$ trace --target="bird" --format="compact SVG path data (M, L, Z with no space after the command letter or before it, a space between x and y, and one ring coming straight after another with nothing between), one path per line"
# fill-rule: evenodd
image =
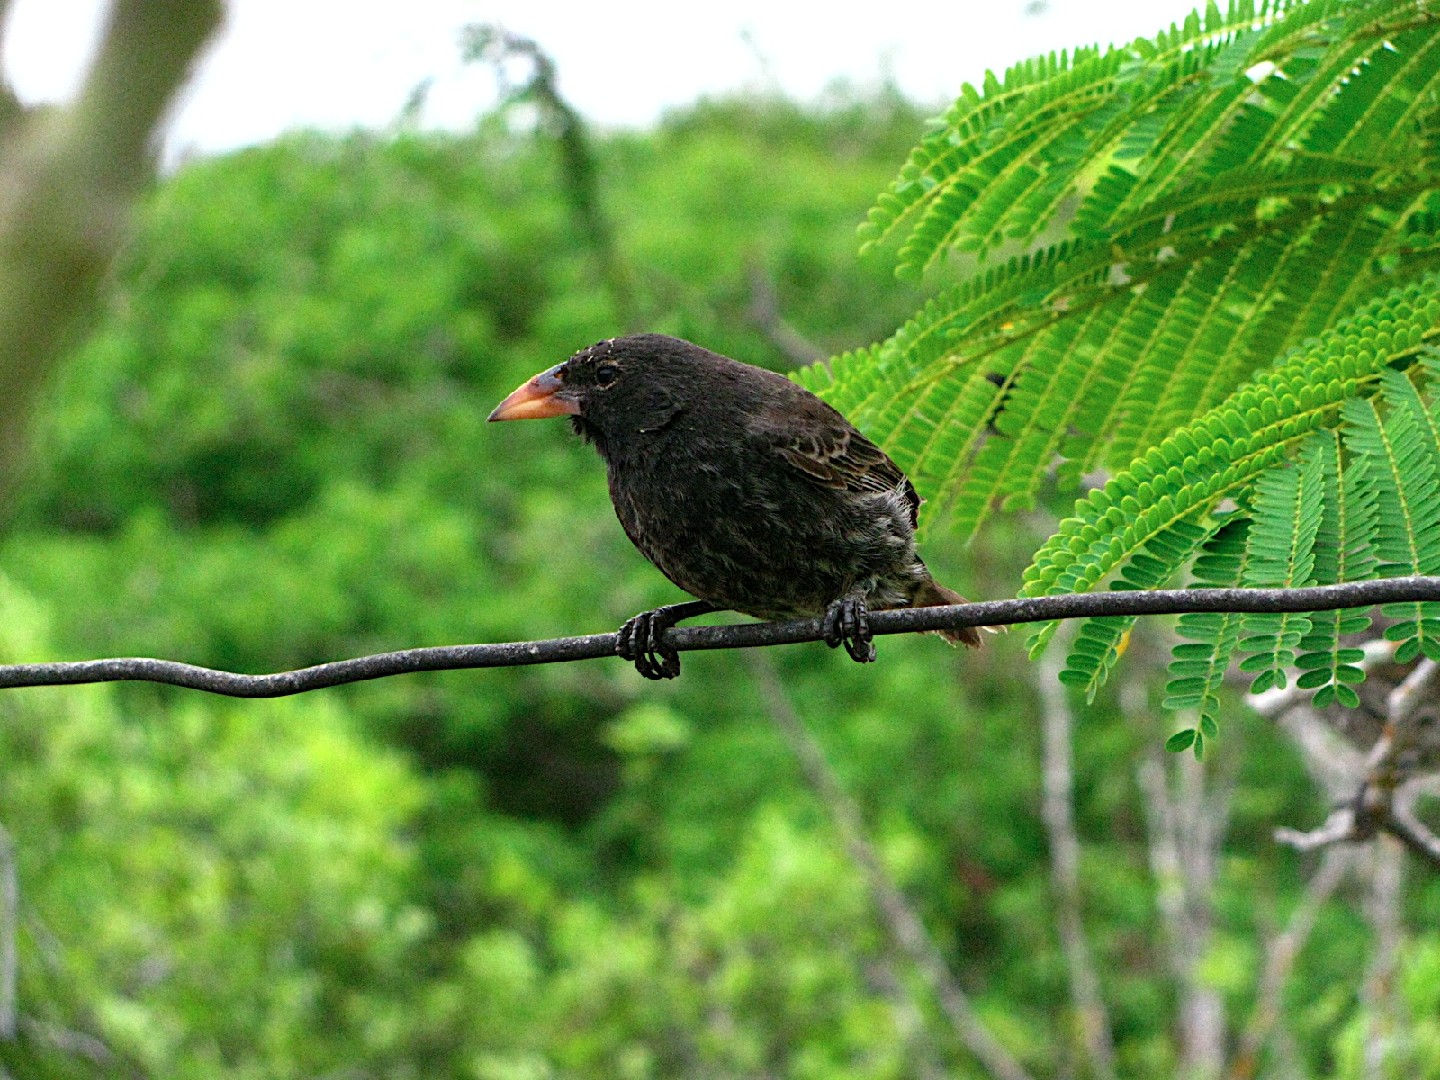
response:
M765 620L821 616L824 640L862 663L876 658L868 620L869 610L966 603L963 596L937 583L916 551L915 534L921 500L902 469L830 404L781 374L735 360L679 338L647 332L604 340L531 377L494 408L490 422L567 416L575 432L597 450L606 467L610 495L618 520L634 545L674 584L697 599L641 612L622 625L616 652L649 679L675 678L680 670L678 651L664 641L664 633L679 621L712 611L731 610ZM937 631L951 643L981 644L975 627Z

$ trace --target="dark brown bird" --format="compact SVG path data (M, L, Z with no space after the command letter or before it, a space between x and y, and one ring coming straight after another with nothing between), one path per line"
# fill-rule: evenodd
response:
M569 416L576 431L595 446L607 467L610 494L619 520L633 543L675 584L699 599L638 614L620 628L618 652L648 678L671 678L679 673L679 653L663 644L663 632L679 620L726 608L764 619L823 616L827 641L863 663L875 659L866 610L964 603L964 598L936 583L915 550L914 535L920 498L900 468L833 408L789 379L669 336L645 333L603 341L530 379L498 405L490 421ZM949 641L979 646L975 628L940 631Z

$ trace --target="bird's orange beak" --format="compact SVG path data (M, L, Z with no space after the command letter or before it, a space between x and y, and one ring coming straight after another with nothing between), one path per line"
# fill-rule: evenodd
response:
M557 365L532 377L503 400L488 417L489 421L517 420L546 418L564 415L578 415L580 411L579 404L573 395L565 393L565 384L558 373L563 365Z

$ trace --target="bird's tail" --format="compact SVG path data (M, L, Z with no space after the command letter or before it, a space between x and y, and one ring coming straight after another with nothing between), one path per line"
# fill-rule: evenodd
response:
M967 603L966 598L927 577L917 590L911 602L912 607L941 606ZM972 626L956 629L943 629L934 631L952 644L964 644L970 647L980 647L981 639L977 629Z

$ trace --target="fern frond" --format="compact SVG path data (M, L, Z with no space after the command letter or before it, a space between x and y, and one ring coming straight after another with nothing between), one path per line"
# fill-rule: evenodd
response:
M1389 412L1383 419L1374 400L1347 401L1344 410L1346 439L1355 454L1365 456L1376 488L1378 517L1375 542L1379 564L1375 571L1381 578L1440 572L1440 479L1437 475L1436 459L1426 453L1424 434L1392 384L1385 389ZM1382 613L1400 620L1385 630L1386 639L1399 642L1396 660L1404 663L1421 654L1440 660L1440 605L1423 603L1384 605Z
M1440 571L1440 405L1429 407L1440 379L1440 16L1418 0L1241 0L1119 49L1087 50L1032 60L965 92L938 129L927 134L872 213L866 237L899 236L898 273L919 273L955 249L985 257L1048 240L941 292L886 342L798 377L848 414L889 452L957 530L973 533L996 510L1033 506L1052 478L1064 489L1103 469L1112 477L1081 500L1026 570L1022 595L1156 586L1195 557L1196 576L1278 586ZM1258 689L1284 685L1292 666L1319 703L1353 703L1363 671L1343 639L1369 625L1364 611L1306 615L1186 618L1172 671L1171 704L1200 710L1200 729L1185 734L1197 752L1216 731L1219 681L1238 647ZM1097 620L1081 627L1063 678L1093 694L1125 649L1130 622ZM1387 607L1399 656L1440 655L1440 604Z
M996 505L1027 506L1060 455L1067 463L1061 482L1099 464L1115 467L1215 404L1274 352L1321 330L1337 316L1336 303L1373 288L1379 272L1376 256L1392 233L1359 208L1392 192L1312 202L1256 223L1257 206L1290 190L1291 180L1256 173L1235 190L1235 221L1215 238L1214 206L1196 203L1138 222L1112 244L1074 242L1010 264L936 298L889 341L868 351L874 361L799 377L847 414L893 456L961 532L974 532ZM985 439L980 429L948 430L958 420L992 416L999 399L979 382L981 374L998 374L1010 382L997 440ZM1412 197L1408 189L1392 194L1398 208ZM1331 184L1344 170L1325 174Z
M1302 449L1302 462L1309 456L1318 462L1321 475L1321 518L1314 545L1313 579L1322 582L1360 581L1373 576L1377 493L1367 476L1364 457L1346 459L1338 429L1314 435ZM1320 709L1335 701L1352 708L1360 702L1354 687L1364 680L1363 650L1342 646L1341 638L1365 631L1372 623L1367 608L1312 613L1310 631L1301 639L1295 665L1300 671L1296 687L1315 691L1312 702Z
M1412 97L1409 83L1387 84L1386 80L1362 78L1367 69L1386 63L1386 53L1395 53L1397 41L1411 53L1423 51L1423 42L1434 33L1433 17L1418 13L1411 0L1386 0L1364 4L1336 2L1303 5L1258 42L1257 58L1273 63L1285 82L1266 85L1281 94L1276 120L1258 151L1261 155L1283 157L1299 149L1320 153L1345 143L1357 147L1362 143L1381 150L1397 136L1397 129L1379 126L1386 106L1384 98L1392 89L1407 98Z
M1025 575L1024 596L1088 590L1121 565L1164 529L1248 488L1267 469L1285 459L1308 433L1335 425L1341 408L1378 380L1385 367L1418 350L1427 335L1435 335L1440 319L1436 279L1427 280L1393 290L1341 325L1300 348L1203 417L1169 436L1105 485L1077 503L1076 512L1040 550Z
M1366 157L1382 152L1387 140L1413 127L1426 109L1433 108L1436 88L1440 83L1440 38L1422 24L1397 33L1367 54L1365 65L1352 75L1348 89L1326 129L1313 133L1305 148L1309 151L1325 151L1339 156Z
M1089 128L1088 114L1104 97L1124 57L1118 50L1079 49L1071 57L1063 53L1028 60L1007 70L1003 83L988 74L982 92L967 83L939 129L927 135L871 211L861 233L867 247L880 242L905 224L911 230L898 258L901 273L919 273L960 234L983 235L989 227L969 224L972 212L989 210L993 220L997 204L993 199L977 200L986 190L986 181L1006 174L1036 176L1045 170L1063 178L1064 173L1035 167L1059 144L1082 145L1084 140L1053 121L1063 117Z
M1084 620L1068 654L1066 666L1059 675L1061 681L1084 690L1087 701L1092 701L1125 649L1130 631L1135 621L1135 617L1103 617ZM1112 589L1119 591L1134 591L1160 588L1209 539L1219 522L1213 522L1203 526L1190 521L1178 521L1165 531L1152 538L1141 551L1124 566Z
M1321 519L1322 472L1320 459L1313 454L1303 457L1298 468L1288 465L1271 470L1256 481L1253 503L1254 524L1249 532L1246 570L1242 581L1246 586L1293 588L1313 584L1314 546ZM1273 687L1284 688L1287 684L1286 669L1294 663L1297 645L1312 627L1309 615L1294 613L1253 613L1243 617L1240 650L1254 654L1241 661L1240 670L1255 674L1250 691L1257 694Z
M1038 57L964 92L938 129L927 134L877 207L867 236L910 229L898 255L901 271L917 271L954 248L983 253L1061 228L1065 238L942 292L891 339L813 383L895 457L961 533L973 533L997 507L1030 506L1059 458L1062 485L1097 467L1122 468L1169 433L1221 404L1247 377L1395 284L1416 278L1440 257L1440 22L1410 0L1311 0L1307 3L1233 4L1123 48ZM987 375L1003 378L1009 396L1002 400L981 383Z
M1177 619L1177 633L1191 642L1173 647L1163 707L1176 710L1195 709L1212 724L1218 725L1220 706L1218 693L1238 643L1242 616L1236 613L1187 613ZM1244 572L1248 548L1248 533L1251 522L1247 516L1231 514L1208 539L1192 567L1195 588L1218 588L1238 585Z

